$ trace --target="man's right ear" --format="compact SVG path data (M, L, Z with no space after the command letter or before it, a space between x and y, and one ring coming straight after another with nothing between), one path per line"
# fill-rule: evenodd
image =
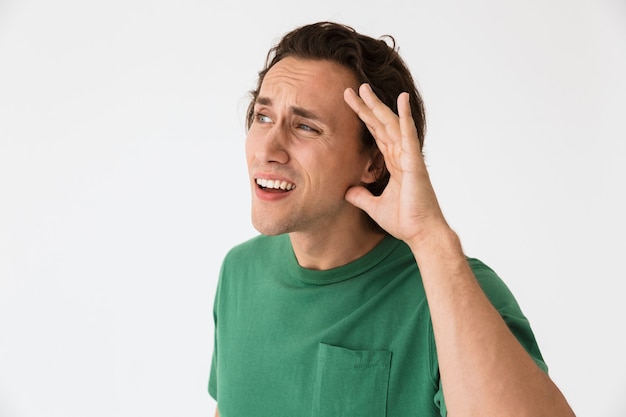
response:
M380 179L384 174L386 168L383 155L377 147L370 152L370 163L368 167L367 173L365 175L363 183L368 184L374 183Z

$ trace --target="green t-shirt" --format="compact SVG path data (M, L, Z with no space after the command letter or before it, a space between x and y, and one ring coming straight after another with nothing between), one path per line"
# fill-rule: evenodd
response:
M347 265L324 271L309 270L298 266L288 235L273 237L259 236L232 249L224 260L214 303L215 343L208 393L217 401L221 417L369 416L446 416L440 382L438 363L429 311L419 271L412 253L406 244L389 236L363 257ZM547 371L529 324L506 285L491 269L476 259L468 259L473 271L485 292L523 346L543 369Z

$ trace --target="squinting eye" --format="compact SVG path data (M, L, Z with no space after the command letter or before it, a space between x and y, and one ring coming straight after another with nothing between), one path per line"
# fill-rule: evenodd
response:
M271 123L272 121L269 117L259 113L257 113L255 117L256 120L261 123Z
M317 130L307 125L303 124L299 124L298 127L303 130L313 132L317 132Z

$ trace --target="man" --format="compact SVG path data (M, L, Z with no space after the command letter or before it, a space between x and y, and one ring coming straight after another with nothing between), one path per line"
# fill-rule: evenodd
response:
M529 325L512 295L494 272L478 260L465 258L459 239L444 220L421 154L425 127L422 101L408 70L392 44L361 35L348 27L323 21L291 31L270 52L249 106L246 151L252 194L252 222L261 235L232 249L224 260L214 306L215 342L209 388L222 417L253 416L551 416L573 416L564 396L551 381Z

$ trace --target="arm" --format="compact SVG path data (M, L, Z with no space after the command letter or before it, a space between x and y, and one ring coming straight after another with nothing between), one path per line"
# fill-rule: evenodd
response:
M517 341L478 284L465 257L458 237L447 224L439 206L423 160L406 92L398 97L398 117L381 102L366 84L359 89L360 97L349 88L345 94L346 101L364 122L375 138L391 175L389 184L381 196L375 198L364 187L355 187L347 191L346 199L369 214L383 228L409 245L420 268L432 319L444 393L449 415L454 417L469 416L572 416L573 413L562 394L548 376L540 369Z
M216 408L215 413L215 417L219 417L219 413L217 407Z

